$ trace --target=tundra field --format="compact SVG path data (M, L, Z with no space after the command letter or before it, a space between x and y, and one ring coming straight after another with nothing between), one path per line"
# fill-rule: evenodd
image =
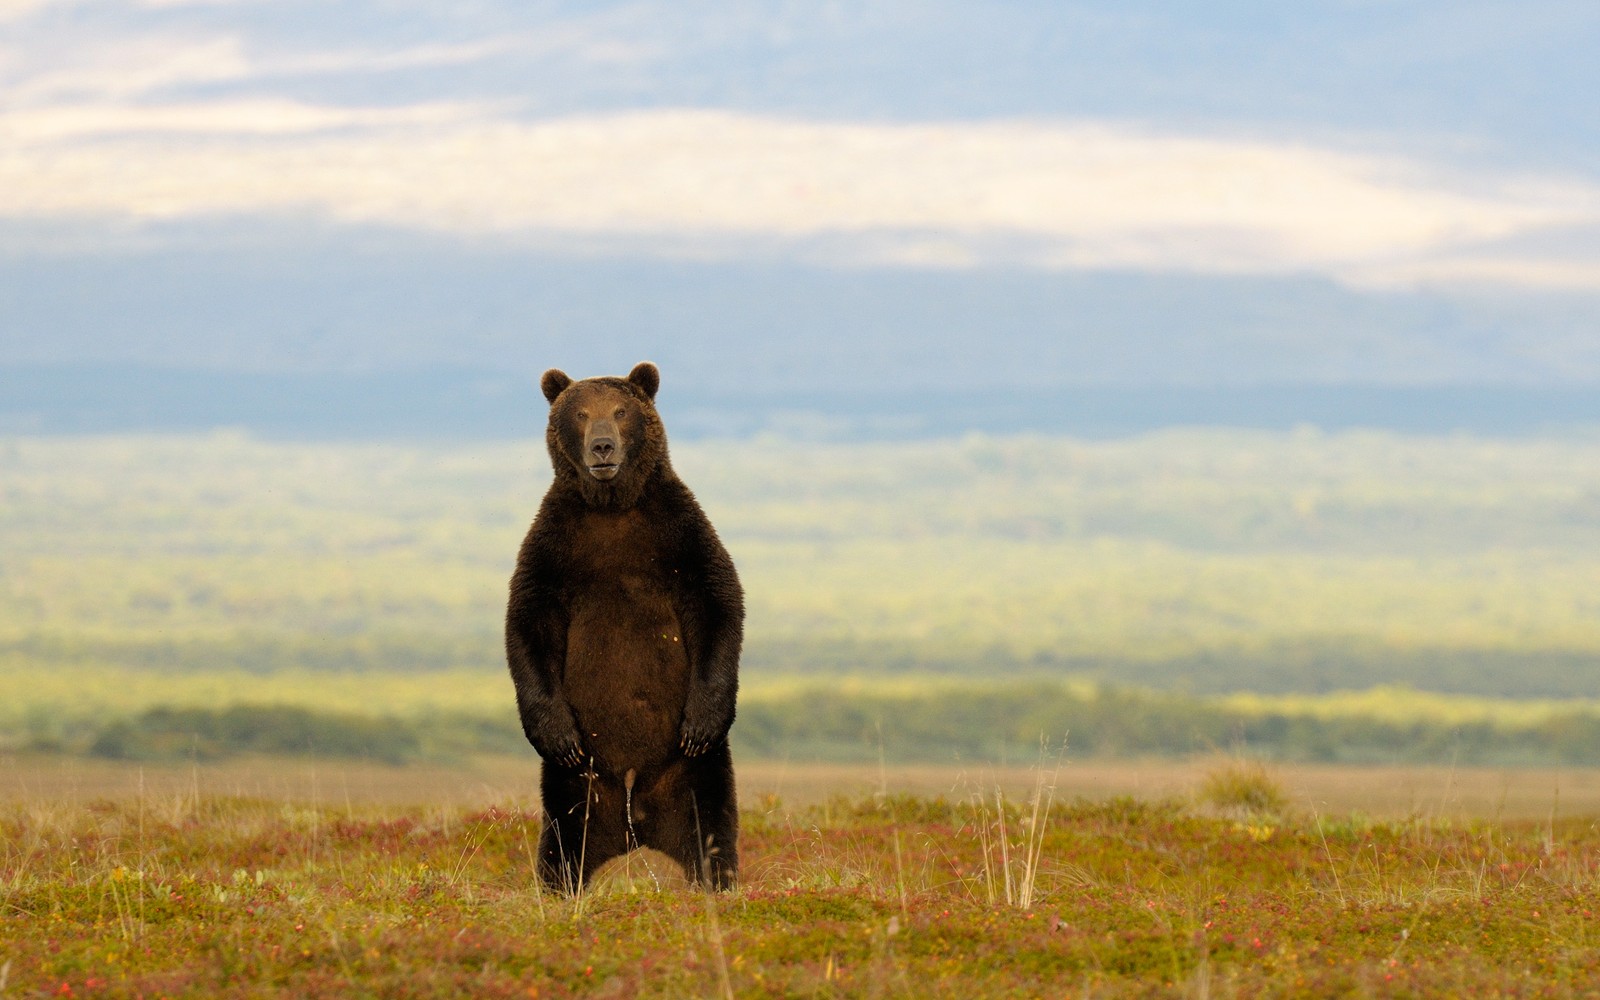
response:
M1323 807L1303 792L1332 776L1278 775L1238 760L1103 776L1098 797L1071 797L1073 766L985 774L879 771L880 792L794 802L758 787L859 788L865 769L803 776L757 765L742 775L744 879L733 893L708 896L689 887L666 859L637 854L619 860L576 899L552 898L531 874L539 823L527 760L459 774L359 765L261 763L151 770L58 760L7 761L33 777L25 793L9 786L0 831L0 994L11 996L951 997L1592 996L1600 971L1600 824L1574 813L1565 788L1593 807L1596 776L1549 776L1539 818L1476 818L1459 809L1465 797L1518 799L1520 781L1502 775L1384 772L1343 778L1381 790L1382 814ZM1130 778L1185 789L1138 799L1105 794ZM932 786L942 795L883 794L882 788ZM1412 782L1408 810L1391 789Z
M639 855L573 900L550 898L532 878L537 766L517 727L498 634L512 558L549 475L541 441L493 445L285 444L232 435L0 440L0 998L18 996L1593 996L1600 971L1600 438L1590 431L1513 440L1362 433L1175 431L1116 441L971 438L883 445L744 442L734 471L712 443L674 444L674 456L739 564L751 600L742 697L733 736L743 810L743 884L710 898Z

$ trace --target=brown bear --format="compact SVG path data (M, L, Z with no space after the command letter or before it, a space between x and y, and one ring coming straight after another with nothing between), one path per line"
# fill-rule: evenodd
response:
M744 614L743 593L733 562L692 493L671 469L663 425L654 405L660 372L644 361L625 378L599 377L576 381L554 368L540 379L550 410L546 439L555 476L520 550L510 589L506 623L507 655L524 733L543 759L541 787L545 824L539 847L538 873L551 888L579 892L600 865L639 846L653 848L673 857L693 880L726 890L736 882L738 817L728 734L734 719Z

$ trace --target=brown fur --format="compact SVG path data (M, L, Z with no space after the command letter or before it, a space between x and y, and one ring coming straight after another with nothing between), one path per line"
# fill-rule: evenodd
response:
M737 806L727 735L734 718L744 599L733 563L694 497L670 467L664 429L653 404L660 374L646 361L624 378L606 377L574 381L557 369L546 372L540 384L551 408L546 440L556 476L522 545L510 588L506 630L507 654L525 734L544 759L541 783L547 824L540 845L540 875L555 888L574 892L607 860L638 846L657 848L682 863L692 879L708 878L719 888L731 887L737 875Z

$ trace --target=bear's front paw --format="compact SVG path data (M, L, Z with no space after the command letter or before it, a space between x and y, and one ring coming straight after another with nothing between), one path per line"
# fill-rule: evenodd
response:
M575 768L583 763L585 755L575 730L568 733L559 735L545 734L535 743L535 749L545 759L562 766Z
M683 728L680 740L680 748L686 757L699 757L721 742L723 736L717 728L706 725L695 725L686 721Z

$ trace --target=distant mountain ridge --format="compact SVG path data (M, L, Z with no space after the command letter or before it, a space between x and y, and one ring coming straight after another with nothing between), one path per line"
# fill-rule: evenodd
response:
M10 259L0 271L0 365L101 363L239 372L391 372L447 367L494 372L566 367L576 376L626 369L645 356L663 364L668 387L789 393L899 388L933 391L975 386L1354 384L1600 384L1600 338L1593 334L1593 298L1582 294L1477 297L1415 291L1359 292L1320 278L974 269L834 268L774 260L736 262L566 257L512 245L475 245L387 232L255 233L256 240L213 245L219 233L197 230L192 241L95 255L32 255Z

